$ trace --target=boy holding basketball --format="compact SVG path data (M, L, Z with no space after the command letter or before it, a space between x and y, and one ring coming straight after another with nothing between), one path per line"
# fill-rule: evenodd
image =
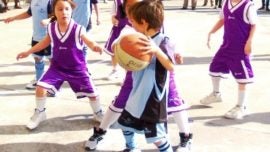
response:
M85 150L94 150L97 148L98 144L105 137L103 137L108 129L120 116L126 104L128 98L133 86L133 80L131 71L127 71L126 76L120 91L107 110L101 123L99 127L94 127L93 135L88 140L85 145ZM188 108L179 94L175 82L174 77L174 73L170 70L169 90L168 95L168 108L167 112L172 115L181 132L179 133L180 139L180 143L176 150L185 151L189 151L191 147L192 135L189 128L187 111L184 109ZM128 9L133 5L142 0L124 0L123 4L126 12L128 13ZM137 32L130 26L126 26L122 31L119 37L123 37L124 35L128 35ZM164 38L160 45L162 47L169 48L170 43L168 38ZM181 56L178 54L174 54L175 61L178 65L182 63ZM175 48L171 47L169 50L175 51ZM130 146L126 148L132 150ZM139 43L144 43L140 41Z
M146 139L148 143L154 143L159 150L160 151L173 152L172 147L168 141L166 132L167 110L167 102L169 83L169 72L174 69L172 61L173 56L170 56L171 52L161 50L158 46L165 36L160 31L163 24L164 17L163 6L160 1L152 0L148 0L146 1L142 1L135 4L130 8L128 13L131 23L135 30L151 38L151 40L145 40L149 45L142 45L141 49L148 53L152 54L152 58L149 65L143 70L132 72L133 86L124 109L118 121L123 132L126 142L126 147L129 149L133 149L134 145L134 136L135 132L140 133L144 133Z

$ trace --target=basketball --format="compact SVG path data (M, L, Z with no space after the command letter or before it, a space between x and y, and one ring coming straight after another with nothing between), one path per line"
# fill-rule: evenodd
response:
M140 50L140 47L142 47L142 44L135 43L138 42L140 38L147 38L146 36L140 33L133 33L135 34L131 34L125 35L122 37L120 39L115 45L115 56L117 61L120 66L129 71L138 71L144 69L149 64L152 57L152 55L150 54L142 54L143 51Z

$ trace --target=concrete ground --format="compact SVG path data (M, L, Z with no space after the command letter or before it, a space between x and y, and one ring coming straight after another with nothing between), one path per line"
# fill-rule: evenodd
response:
M223 118L223 114L235 105L237 98L237 86L232 76L222 82L221 89L224 102L207 106L200 105L199 100L211 91L211 82L207 72L211 59L222 40L222 31L217 32L212 40L212 47L210 51L206 46L207 34L218 18L218 10L210 8L200 7L204 3L198 0L198 7L195 11L187 10L180 10L183 1L171 0L165 0L166 24L165 22L166 31L176 42L181 44L185 58L185 64L176 66L177 81L181 95L190 106L188 111L191 121L191 129L194 135L192 148L194 152L265 152L270 150L270 88L270 47L269 43L270 31L270 13L259 11L258 30L254 42L253 64L256 80L249 88L248 100L249 116L242 120L229 120ZM48 98L47 105L47 113L48 119L35 130L31 131L27 130L25 126L33 112L35 104L34 91L25 90L25 84L34 78L33 58L29 57L19 61L15 59L18 52L27 50L30 46L32 30L31 19L27 19L7 24L0 22L0 101L0 152L84 152L84 143L92 133L92 128L95 124L92 120L92 112L87 99L76 100L75 96L66 84L56 98ZM88 58L89 66L93 75L94 81L100 92L102 105L105 110L119 90L119 81L107 81L103 79L111 71L110 58L107 54L100 55L90 52ZM100 3L101 19L101 25L93 27L91 34L97 42L104 44L111 28L110 19L110 7L113 1L106 3ZM113 129L108 132L104 143L97 148L102 152L113 151L121 151L124 147L124 141L120 130ZM176 146L179 142L178 129L172 118L170 118L168 127L172 145ZM143 151L149 152L156 151L153 145L146 144L142 136L139 136L139 144ZM0 15L0 19L25 11L28 4L23 4L24 9L14 10L10 2L11 10L6 13ZM261 5L260 0L254 0L257 7Z

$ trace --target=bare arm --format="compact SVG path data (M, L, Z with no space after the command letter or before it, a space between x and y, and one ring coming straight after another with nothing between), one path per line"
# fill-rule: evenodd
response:
M49 36L48 34L45 38L35 45L33 47L27 51L19 53L16 58L18 60L22 58L25 58L29 56L30 54L41 51L42 50L49 46L49 45L51 41L50 37Z
M101 54L103 49L99 44L98 46L98 42L97 44L94 40L89 39L86 35L82 34L84 35L81 35L81 38L85 44L95 52L99 52Z
M224 25L224 20L222 17L221 19L217 21L215 25L213 27L208 34L208 38L207 43L208 48L210 48L210 42L212 33L213 34L218 30Z
M23 13L10 17L9 17L5 19L4 20L5 23L9 23L15 20L20 20L25 19L30 17L32 16L27 13L27 12L23 12Z
M167 55L160 49L158 48L156 52L155 53L155 54L157 58L160 62L167 70L172 71L174 70L174 65Z
M251 51L252 47L252 42L254 35L254 34L256 30L256 25L251 25L251 28L248 39L245 45L245 53L246 55L250 55L252 50Z
M152 43L147 39L140 38L140 42L136 42L139 43L143 46L140 49L145 52L142 53L142 55L146 54L150 54L148 53L155 55L160 62L167 70L172 71L174 70L174 65L173 63L169 58L157 45Z

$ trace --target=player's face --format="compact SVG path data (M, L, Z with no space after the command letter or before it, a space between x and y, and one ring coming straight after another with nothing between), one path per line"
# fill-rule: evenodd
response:
M70 3L69 3L66 1L61 1L61 0L57 2L55 6L55 12L54 12L58 22L60 23L64 23L68 24L70 21L72 13L72 9Z

